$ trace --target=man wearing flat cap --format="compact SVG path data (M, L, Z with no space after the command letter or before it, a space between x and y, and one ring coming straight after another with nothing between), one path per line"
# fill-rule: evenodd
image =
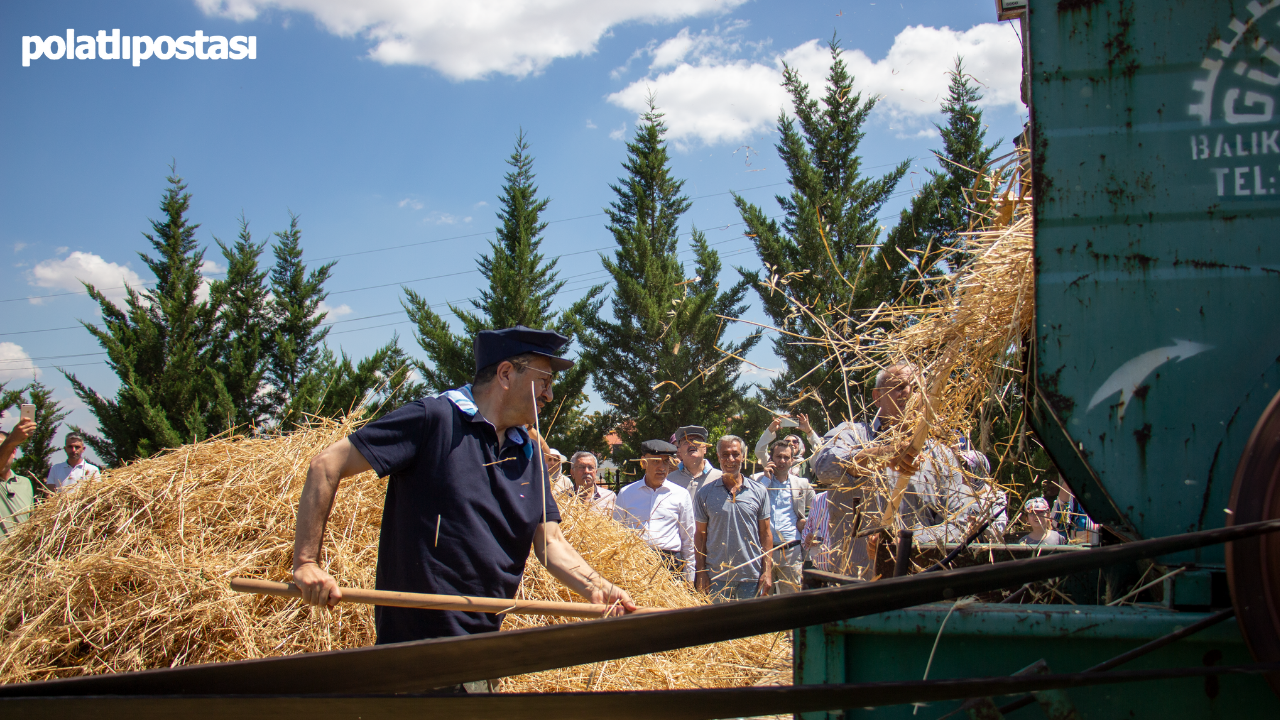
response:
M639 531L650 546L659 551L669 569L692 584L694 577L693 507L689 493L667 478L676 465L676 446L661 440L649 440L641 444L644 479L630 484L618 491L614 513L615 519Z
M332 606L343 599L337 583L318 563L325 525L341 479L372 469L389 479L380 535L375 587L380 590L506 598L515 597L531 546L539 561L562 583L591 602L613 604L628 612L635 608L628 594L595 572L563 536L544 461L526 427L535 423L538 410L552 399L553 374L574 364L556 355L569 340L557 333L518 326L479 332L474 341L476 373L472 384L407 404L325 449L311 461L299 506L294 551L294 580L307 603ZM502 615L377 606L375 617L378 644L498 631Z
M691 498L696 497L698 489L708 483L720 479L721 471L715 468L706 458L709 434L706 428L694 425L681 427L673 434L671 441L677 448L677 456L681 462L669 477L670 481L687 490Z

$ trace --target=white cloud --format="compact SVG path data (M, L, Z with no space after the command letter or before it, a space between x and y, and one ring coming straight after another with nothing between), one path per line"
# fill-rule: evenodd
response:
M69 247L65 246L60 246L56 248L54 254L59 256L65 254L69 251Z
M647 100L652 92L667 124L670 138L679 148L696 143L740 142L756 132L772 130L780 111L791 112L790 100L781 86L783 63L797 70L815 97L823 93L830 62L829 48L815 39L781 53L767 63L732 58L741 50L737 43L711 32L693 36L685 30L649 51L654 56L650 75L607 97L609 102L639 114L647 110ZM854 80L854 89L865 97L880 96L876 115L915 131L938 114L941 101L946 95L950 69L957 54L964 57L966 71L984 96L983 107L1018 104L1022 54L1015 34L995 23L978 25L966 31L920 26L903 28L884 58L874 61L859 49L848 49L842 56Z
M339 317L351 314L353 311L348 304L341 304L337 306L331 306L325 301L321 301L317 308L317 314L325 313L327 320L331 321Z
M596 129L597 127L595 123L590 119L586 119L586 128L589 129Z
M446 212L435 211L428 215L423 221L439 225L452 225L462 223L468 223L472 221L472 216L457 216Z
M609 133L609 137L614 140L623 140L625 136L628 127L626 122L623 122L620 126Z
M198 300L202 302L208 301L212 281L208 277L215 275L221 275L227 273L227 267L220 264L213 260L204 260L201 265L199 270L201 277L201 281L196 293Z
M12 247L14 253L18 253L22 251L26 247L28 246L27 243L15 242Z
M420 210L424 207L421 202L410 198L405 198L398 202L398 207L403 208L408 207L415 211Z
M367 57L386 65L408 64L430 67L454 81L480 79L496 73L522 78L539 72L556 59L594 53L599 40L615 26L630 22L662 23L724 11L739 5L746 0L527 0L518 4L502 0L475 0L463 3L446 0L367 0L357 3L346 0L195 0L204 13L244 21L256 19L260 13L272 9L309 13L329 32L344 37L361 37L371 44Z
M7 383L13 381L27 381L38 378L41 371L37 368L34 362L21 346L11 342L0 342L0 383Z
M136 289L142 289L142 279L129 266L109 262L96 254L77 251L60 260L54 259L42 261L28 272L28 281L30 285L43 288L51 288L74 292L84 291L81 281L91 284L113 302L118 302L126 296L125 283ZM33 297L30 302L37 305L43 301Z
M922 26L907 27L899 33L885 58L874 62L858 49L845 54L850 73L856 77L858 88L883 96L882 103L892 114L906 116L926 116L935 114L946 95L949 78L946 73L951 70L956 55L963 56L966 72L984 96L983 106L1013 105L1020 102L1021 50L1017 37L1011 29L996 23L986 23L964 31Z

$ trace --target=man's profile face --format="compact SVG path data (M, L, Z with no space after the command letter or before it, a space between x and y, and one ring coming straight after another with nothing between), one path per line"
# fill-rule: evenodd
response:
M679 440L677 447L677 455L686 467L698 466L705 458L707 448L707 444L705 439L698 436L687 436Z
M511 409L513 424L534 425L537 419L537 413L548 403L554 399L552 388L554 376L549 359L536 356L525 364L523 371L513 364L507 379L509 383L507 403Z
M883 384L873 390L873 400L883 421L891 423L895 423L900 419L909 399L915 390L915 379L913 371L906 367L898 366L888 370L885 375Z
M656 483L665 480L671 470L671 462L668 456L658 455L644 455L642 461L645 471L645 476L647 480L652 480Z
M74 465L79 463L82 457L85 447L82 441L74 440L69 442L65 445L64 449L68 457L68 463Z
M598 471L596 459L589 454L580 458L572 464L571 471L571 477L575 487L579 490L585 491L593 489L596 484Z
M720 442L717 447L717 453L721 466L721 471L726 474L735 475L740 474L744 458L744 453L740 444L736 441Z

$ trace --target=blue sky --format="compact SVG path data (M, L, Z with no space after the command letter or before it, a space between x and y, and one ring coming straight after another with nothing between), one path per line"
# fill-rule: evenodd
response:
M150 249L142 233L156 216L170 161L189 184L206 260L221 261L212 239L234 240L242 212L258 239L287 227L289 211L299 214L306 260L339 259L329 287L330 347L362 356L400 332L403 346L420 355L399 305L401 283L438 303L473 297L479 281L474 264L492 236L496 199L516 133L527 132L542 193L551 199L543 251L560 260L565 305L603 276L597 251L612 246L603 215L643 98L652 91L670 126L674 169L695 201L683 224L704 230L729 267L758 265L727 191L735 190L772 211L787 178L774 149L781 61L799 68L818 90L826 67L826 41L838 32L859 90L882 97L863 142L864 165L876 169L912 157L916 165L885 215L890 225L940 142L932 128L951 60L959 51L984 87L989 138L1011 140L1027 115L1018 100L1018 37L1010 23L996 24L991 0L884 2L742 2L738 0L475 2L292 0L199 0L192 2L53 2L0 4L0 86L8 108L0 117L0 309L0 379L15 387L37 375L72 412L71 424L97 426L54 366L64 367L103 394L114 394L116 382L87 331L64 328L99 318L96 305L79 291L81 278L104 288L151 280L137 254ZM22 67L23 36L65 35L69 27L82 36L119 28L126 36L255 35L258 56L251 60L52 60L43 56ZM750 359L767 369L777 363L764 342Z

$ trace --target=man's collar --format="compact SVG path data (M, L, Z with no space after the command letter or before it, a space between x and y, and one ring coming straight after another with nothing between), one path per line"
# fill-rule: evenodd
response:
M440 395L447 399L466 417L473 422L484 422L493 427L493 423L480 414L472 393L472 386L468 384L459 388L446 391ZM506 434L508 441L518 445L525 445L525 453L527 457L532 455L532 444L526 445L526 441L527 436L523 427L509 427Z

